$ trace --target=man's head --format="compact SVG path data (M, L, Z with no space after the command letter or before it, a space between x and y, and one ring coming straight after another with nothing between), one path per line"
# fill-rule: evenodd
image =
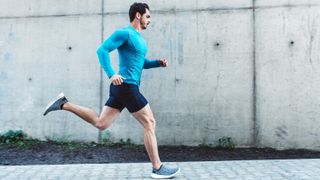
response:
M136 21L140 23L142 29L146 29L148 25L151 21L150 16L149 6L145 3L136 3L132 4L129 10L130 23L131 22Z

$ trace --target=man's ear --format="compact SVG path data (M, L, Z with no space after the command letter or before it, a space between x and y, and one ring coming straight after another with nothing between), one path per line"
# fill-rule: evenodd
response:
M139 21L141 19L141 15L138 11L135 16Z

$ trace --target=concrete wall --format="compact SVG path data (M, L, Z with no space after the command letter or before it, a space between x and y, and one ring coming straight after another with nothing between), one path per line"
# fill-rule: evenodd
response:
M176 1L162 0L147 1L151 8L152 23L148 30L142 33L149 45L148 58L166 57L170 62L170 67L147 70L143 72L141 90L150 103L157 121L157 134L159 144L182 144L186 145L215 144L220 137L231 136L238 146L255 146L260 147L320 149L318 137L320 133L318 120L320 107L318 103L319 93L317 82L319 78L319 16L320 4L316 1L297 0L293 1L247 0L228 1L220 0ZM109 81L101 70L95 53L97 48L114 30L128 25L128 8L134 1L95 0L77 1L41 1L1 0L0 6L0 133L12 129L21 129L36 138L64 139L90 141L98 141L99 131L68 112L52 113L45 117L42 116L43 110L49 100L61 91L65 92L70 101L89 107L99 112L108 97ZM110 128L111 139L115 141L130 138L136 143L143 144L143 130L140 124L125 110ZM117 64L117 52L110 53L115 67Z
M310 5L304 1L291 1L289 5L285 2L278 1L270 2L270 6L277 6L274 8L262 8L266 5L258 1L256 6L261 7L256 10L255 22L256 36L255 34L256 50L256 69L257 115L256 119L257 123L257 144L260 146L270 146L281 149L286 148L301 148L320 149L320 141L319 137L320 133L320 92L319 88L320 58L319 54L320 50L320 10L320 1L314 1L309 4L318 3L318 5Z

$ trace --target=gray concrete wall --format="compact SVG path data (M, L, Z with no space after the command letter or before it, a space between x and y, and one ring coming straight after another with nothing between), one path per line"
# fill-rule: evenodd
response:
M141 90L149 101L157 121L157 134L159 144L196 145L203 143L208 144L216 144L218 139L224 136L232 137L237 146L255 146L259 147L320 149L318 137L320 133L318 120L320 107L318 103L319 92L317 82L319 78L319 16L320 4L316 1L297 0L293 1L247 0L228 1L220 0L175 1L163 0L147 1L151 8L152 22L148 30L142 33L149 45L148 58L166 57L171 62L169 67L143 71ZM0 8L0 133L12 129L21 129L36 138L67 139L71 140L98 141L99 131L72 114L65 112L53 113L43 118L43 109L51 98L63 91L72 102L89 107L99 112L108 97L109 81L101 70L95 53L97 48L114 30L128 25L128 8L134 1L95 0L87 1L41 1L1 0ZM140 124L125 110L110 128L111 139L115 141L128 138L139 144L143 144L143 130ZM113 65L117 65L117 52L112 52Z
M256 69L257 115L256 119L257 123L257 144L260 146L270 146L281 149L286 148L301 148L320 149L320 142L319 138L320 132L320 98L319 81L320 63L319 58L320 46L319 42L320 34L320 12L319 1L314 1L309 4L318 3L318 5L310 5L304 1L292 1L288 6L287 2L276 1L269 5L280 6L273 8L264 8L265 4L257 2L257 5L262 7L256 10L256 18L255 25L256 33L255 37L256 41Z

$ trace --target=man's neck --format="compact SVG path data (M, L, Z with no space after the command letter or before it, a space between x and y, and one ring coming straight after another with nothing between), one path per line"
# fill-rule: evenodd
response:
M133 28L140 33L141 33L142 29L140 23L135 21L134 21L130 23Z

